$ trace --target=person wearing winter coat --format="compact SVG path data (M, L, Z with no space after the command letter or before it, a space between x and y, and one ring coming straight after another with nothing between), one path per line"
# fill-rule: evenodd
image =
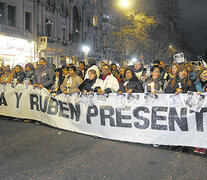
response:
M61 68L57 68L56 70L55 68L55 76L54 81L52 85L52 87L49 91L52 93L54 94L52 95L60 94L61 92L60 87L63 82L64 79L62 75L62 69Z
M91 69L88 73L89 79L84 80L83 83L78 86L78 89L82 92L86 94L88 93L91 94L94 90L94 85L97 79L97 75L95 70Z
M82 78L76 74L76 67L74 66L69 66L69 75L68 77L64 79L64 81L60 87L61 91L62 92L66 94L72 95L71 94L79 92L78 86L83 82Z
M43 87L47 89L50 89L52 86L54 79L54 75L55 77L54 70L48 65L50 64L48 64L46 59L42 57L39 62L40 62L39 68L35 70L35 72L33 82L35 84L32 84L36 87L42 88Z
M120 82L120 87L118 92L119 94L123 93L127 93L131 94L132 93L143 93L144 91L144 90L140 81L135 74L134 70L131 68L127 68L125 71L124 75L125 79Z
M198 72L197 79L195 82L196 91L200 93L205 92L207 92L207 68L203 68Z
M96 59L94 58L89 58L88 61L89 68L88 69L86 72L86 74L84 79L89 79L89 75L88 74L89 70L93 69L93 70L97 71L96 72L98 78L100 74L98 66L96 64Z
M106 64L105 64L102 69L103 74L101 75L100 75L99 79L97 79L96 83L94 85L95 89L94 90L96 93L97 91L99 95L103 95L105 94L117 92L119 89L119 85L118 81L111 73L110 66Z
M16 65L15 68L15 72L13 76L13 78L16 78L17 79L17 83L22 83L23 82L25 77L25 73L23 71L22 67L20 65Z
M157 65L153 65L150 70L151 76L147 78L143 84L143 88L144 87L146 92L149 92L155 94L159 93L163 93L163 90L165 85L165 81L161 76L160 67Z
M33 83L34 73L35 69L34 71L34 67L32 63L27 63L25 66L25 73L26 77L25 78L29 79L30 82Z
M196 90L194 85L191 80L190 81L189 74L187 69L188 68L184 66L180 66L177 71L176 75L175 76L168 84L165 90L165 93L173 93L177 94L182 93L187 93L189 91L194 91Z
M141 61L139 61L135 63L134 66L134 70L135 74L140 81L143 82L144 81L144 77L146 73L146 68L145 70Z

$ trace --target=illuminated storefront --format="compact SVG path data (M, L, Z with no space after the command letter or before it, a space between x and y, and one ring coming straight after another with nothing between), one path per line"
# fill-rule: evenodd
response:
M35 43L30 41L30 42L24 39L14 38L15 37L4 36L0 35L0 63L4 62L2 63L5 65L7 65L14 66L18 64L22 65L27 63L30 62L34 63L35 61Z

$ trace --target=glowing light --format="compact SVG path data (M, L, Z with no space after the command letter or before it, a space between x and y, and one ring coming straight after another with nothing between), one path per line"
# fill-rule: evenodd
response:
M91 49L87 46L83 46L82 49L84 53L88 54L90 50Z
M127 7L129 4L128 0L122 0L120 3L121 6L123 7Z
M137 61L137 58L132 58L132 61L135 62Z

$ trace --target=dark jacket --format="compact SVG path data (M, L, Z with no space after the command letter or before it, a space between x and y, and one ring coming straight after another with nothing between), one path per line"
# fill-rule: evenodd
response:
M54 78L55 74L53 69L48 65L42 69L39 68L36 70L35 71L33 83L37 83L38 85L41 84L47 89L50 89L54 80Z
M59 94L61 93L60 87L64 80L64 77L60 76L58 79L58 89L56 93ZM56 82L56 77L54 77L54 81L52 85L52 87L54 87Z
M120 83L120 86L119 91L122 91L124 93L128 93L126 92L130 89L132 89L132 92L135 93L143 93L144 91L144 90L141 83L138 79L130 79L127 84L127 81L123 81L123 79Z
M34 73L34 71L27 71L29 72L25 72L26 77L24 77L30 79L30 82L33 83Z
M19 83L23 82L25 77L25 73L21 71L18 73L15 72L13 76L13 78L16 78Z
M152 88L150 84L153 82L154 84L154 89L156 92L157 93L161 93L165 92L163 90L165 85L165 81L161 76L157 79L153 79L151 75L145 82L143 85L146 91L147 92L151 92L151 88Z
M173 80L172 78L165 89L165 93L175 93L177 88L179 88L179 83L181 84L181 88L183 91L183 93L187 93L189 91L196 91L195 87L193 83L192 84L190 87L187 82L187 80L184 84L184 81L181 81L177 80L174 85L175 86L171 87L171 84Z
M88 79L84 80L84 82L83 83L79 85L78 89L81 91L82 91L86 90L88 92L93 91L92 87L95 83L97 78L96 78L92 80Z

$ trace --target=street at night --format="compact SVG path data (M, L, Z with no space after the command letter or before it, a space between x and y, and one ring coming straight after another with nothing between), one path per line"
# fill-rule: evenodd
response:
M207 0L17 0L0 0L0 180L88 180L155 180L205 180L207 176L207 120L207 25L206 21L207 13Z
M33 123L26 123L4 118L0 120L0 169L1 179L7 180L16 179L14 180L23 179L95 179L93 180L102 179L161 179L165 180L178 179L206 179L207 174L206 167L207 169L206 156L198 156L193 154L171 151L161 148L131 143L112 141L60 130L51 127Z

